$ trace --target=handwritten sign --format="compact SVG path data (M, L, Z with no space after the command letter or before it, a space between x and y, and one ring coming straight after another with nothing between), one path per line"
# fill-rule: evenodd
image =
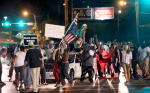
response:
M65 26L56 25L50 24L45 24L45 36L48 37L58 38L62 38L64 36Z

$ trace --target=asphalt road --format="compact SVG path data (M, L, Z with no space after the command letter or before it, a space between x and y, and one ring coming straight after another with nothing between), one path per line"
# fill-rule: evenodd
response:
M46 85L41 85L41 87L39 87L39 89L38 93L150 93L150 79L144 80L143 79L139 77L139 79L135 80L131 79L131 84L127 85L126 87L125 83L124 85L125 79L122 73L121 73L119 77L120 78L115 78L109 79L96 77L95 79L94 77L94 84L92 85L91 86L88 80L83 81L86 82L82 85L78 84L78 79L76 79L76 82L74 87L70 87L70 84L67 83L67 88L66 89L56 88L54 87L55 83L55 82L51 80L47 80L47 82L50 84ZM3 74L2 79L6 84L6 85L0 88L0 93L28 93L33 89L23 90L17 91L13 83L15 72L13 75L12 81L9 82L8 73L9 67L4 64L3 65ZM139 71L138 69L139 74L141 73L140 69ZM67 80L65 81L67 82Z

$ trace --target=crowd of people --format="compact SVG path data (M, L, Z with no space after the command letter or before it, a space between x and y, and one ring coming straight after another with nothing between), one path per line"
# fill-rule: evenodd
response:
M72 88L74 86L75 82L70 76L68 72L69 66L69 56L70 52L78 52L80 55L81 60L82 58L82 72L80 80L76 83L80 84L84 84L84 80L87 73L88 73L88 77L91 85L92 83L93 85L93 73L97 76L109 78L115 78L119 77L121 67L123 68L124 72L123 72L126 79L125 85L130 84L130 78L135 79L139 78L138 77L137 66L139 66L142 71L142 76L144 79L149 77L150 69L149 59L150 55L150 47L146 44L148 43L143 42L140 44L136 44L132 42L125 42L119 43L115 40L112 42L109 41L106 43L99 42L96 34L95 37L90 39L88 43L85 40L85 35L87 27L87 26L88 25L84 24L81 29L78 29L83 32L78 36L78 40L76 41L75 41L73 50L70 49L70 45L68 43L65 39L65 37L61 38L64 40L63 44L55 43L52 40L47 46L43 46L43 43L41 42L38 43L38 47L35 47L33 42L29 42L27 47L23 46L19 42L17 47L15 48L13 52L11 50L10 55L10 61L8 64L9 67L11 64L8 77L12 78L13 68L15 69L15 79L14 83L17 89L30 89L32 84L32 86L33 92L37 92L40 85L41 84L47 85L46 78L46 72L44 64L45 60L48 62L51 61L54 63L53 68L53 74L55 78L57 84L53 87L67 88L66 87L65 77L68 80ZM0 57L5 57L7 53L7 47L3 48L1 48L0 53ZM96 56L97 68L96 73L93 72L93 67L94 59ZM0 78L2 74L2 65L0 61ZM1 81L1 77L0 79L0 85L5 85L5 83ZM23 87L24 84L24 88Z

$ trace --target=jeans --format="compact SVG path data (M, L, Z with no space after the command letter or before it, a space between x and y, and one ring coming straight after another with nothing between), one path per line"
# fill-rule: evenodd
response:
M93 82L93 66L82 66L82 73L80 81L82 81L80 82L84 81L85 77L88 72L89 76L89 80L92 84Z
M110 59L108 62L108 74L110 74L111 64L112 63Z
M118 58L113 58L113 65L115 72L115 73L119 73L120 72L119 68L120 66L120 62L119 64L117 60L116 59ZM116 63L116 61L117 61L117 62Z
M41 82L42 84L46 82L46 75L45 68L41 68L40 72L41 76Z
M12 61L11 66L9 70L9 77L12 77L13 73L14 63Z
M70 83L72 84L73 81L68 73L69 63L63 63L61 64L60 75L62 85L66 85L65 81L65 77L69 82Z
M29 66L27 67L25 67L24 74L24 86L26 87L30 87L31 85L31 79L30 74L30 70Z

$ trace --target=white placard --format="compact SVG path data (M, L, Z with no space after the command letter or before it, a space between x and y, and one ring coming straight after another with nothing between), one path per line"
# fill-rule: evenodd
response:
M64 36L65 26L56 25L50 24L45 24L45 36L48 37L58 38L62 38Z

